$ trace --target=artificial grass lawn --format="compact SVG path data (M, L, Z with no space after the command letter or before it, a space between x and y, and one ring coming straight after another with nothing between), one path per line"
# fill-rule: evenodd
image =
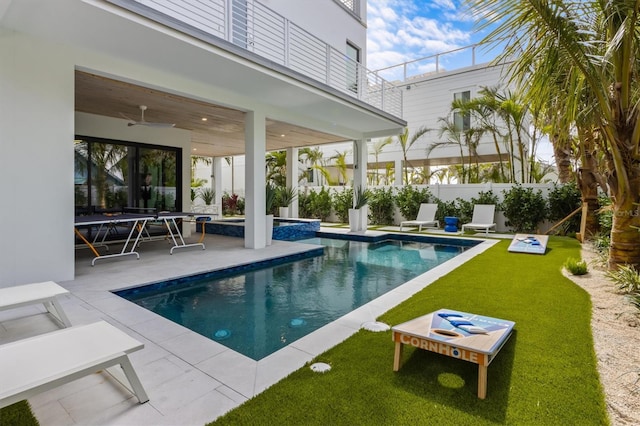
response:
M21 401L0 409L0 425L25 426L38 426L39 423L33 414L27 401Z
M509 241L503 241L437 281L404 303L384 314L378 320L395 325L441 308L447 308L516 321L514 333L488 369L488 391L486 400L477 399L477 365L405 346L401 368L396 374L392 370L394 347L390 332L376 333L362 331L313 360L330 363L333 369L325 374L314 373L306 366L211 424L218 425L300 425L423 424L464 425L500 424L535 425L592 425L608 424L603 394L598 378L590 324L591 305L588 294L561 274L562 263L569 257L579 257L579 243L573 239L554 237L549 240L547 255L507 253Z

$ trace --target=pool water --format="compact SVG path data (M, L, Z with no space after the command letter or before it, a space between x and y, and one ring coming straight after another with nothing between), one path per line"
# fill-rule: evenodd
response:
M311 238L300 242L325 246L323 255L219 278L193 281L173 286L157 286L116 293L137 304L253 359L259 360L417 276L456 256L469 247L418 242L387 240L376 243L323 238Z

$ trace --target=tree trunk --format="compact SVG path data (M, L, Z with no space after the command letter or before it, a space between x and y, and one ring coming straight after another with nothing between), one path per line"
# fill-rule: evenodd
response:
M633 266L638 270L640 266L640 245L639 241L640 215L638 195L640 190L640 185L636 185L633 191L635 202L631 199L623 204L618 205L614 202L613 219L608 264L609 269L615 269L621 265L628 264Z
M565 141L561 141L559 135L553 135L551 138L552 145L554 150L554 155L558 172L558 179L559 183L564 184L569 183L571 180L573 175L571 165L571 152L567 147Z
M620 155L621 164L615 162L613 156L609 156L608 161L612 166L607 166L612 174L608 177L613 210L613 215L608 264L609 269L615 269L620 266L626 264L633 266L636 270L640 270L640 165L637 159L635 150L638 146L630 143L633 130L627 123L634 123L639 118L635 116L632 120L628 117L619 120L617 127L617 135L619 139L614 141ZM617 179L620 167L624 169L625 179Z

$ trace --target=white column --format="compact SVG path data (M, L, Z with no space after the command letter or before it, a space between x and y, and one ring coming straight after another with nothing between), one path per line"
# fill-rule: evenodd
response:
M286 186L293 188L297 194L298 192L298 179L299 171L298 148L287 148L286 153ZM299 209L298 198L296 197L290 207L289 214L289 218L298 218Z
M217 206L219 218L222 218L222 198L223 194L222 187L222 165L223 157L214 157L212 163L212 186L215 192L214 206Z
M257 249L266 247L266 215L265 184L266 180L265 169L266 139L266 124L265 113L258 111L251 111L246 113L245 120L245 231L244 243L245 248Z
M354 190L359 187L365 188L367 185L367 168L368 148L367 141L363 139L359 140L353 141L353 186Z
M402 186L404 177L402 165L403 160L401 159L396 159L395 162L395 175L394 186Z

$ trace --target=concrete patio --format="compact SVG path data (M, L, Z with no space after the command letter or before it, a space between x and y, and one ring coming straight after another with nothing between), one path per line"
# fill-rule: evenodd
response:
M78 325L104 319L145 344L144 349L132 354L131 359L150 398L150 402L140 405L131 393L106 373L94 374L43 393L29 400L35 414L41 425L204 425L279 381L318 355L355 333L363 322L370 321L408 298L438 278L494 244L496 240L488 240L446 263L416 278L269 356L259 361L255 361L119 297L110 291L282 256L312 249L314 246L292 242L276 241L269 247L258 250L244 249L242 239L208 234L205 239L206 251L196 247L177 250L169 255L170 244L166 241L145 242L139 249L140 259L136 260L134 256L100 260L92 267L90 250L77 250L76 255L76 279L59 283L72 293L61 301L72 323ZM55 330L58 326L40 305L0 312L0 344ZM349 232L345 230L323 228L327 232ZM197 241L199 233L190 238Z

